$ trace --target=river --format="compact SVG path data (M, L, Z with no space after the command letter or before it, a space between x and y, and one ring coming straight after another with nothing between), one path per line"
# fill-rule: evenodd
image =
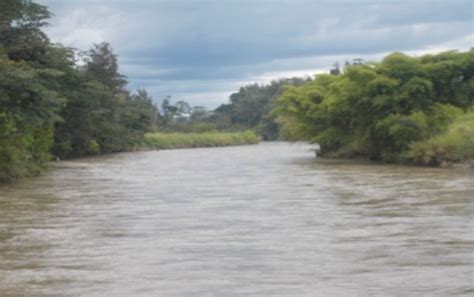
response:
M17 294L24 295L149 296L468 296L474 293L474 180L472 171L396 166L358 162L315 159L308 146L283 143L263 143L250 146L141 152L127 153L60 162L44 175L0 188L0 295Z

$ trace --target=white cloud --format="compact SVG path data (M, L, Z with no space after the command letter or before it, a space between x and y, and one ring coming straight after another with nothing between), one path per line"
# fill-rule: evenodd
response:
M46 30L53 41L61 43L66 46L78 48L83 50L89 48L92 43L98 43L104 41L119 40L119 35L116 29L121 22L121 16L119 12L112 10L105 6L101 6L90 10L83 8L75 8L68 10L66 14L60 15L53 20L53 25Z

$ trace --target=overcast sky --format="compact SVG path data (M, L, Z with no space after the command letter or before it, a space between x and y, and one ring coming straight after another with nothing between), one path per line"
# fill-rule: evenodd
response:
M397 51L418 55L452 49L467 50L474 45L474 0L369 0L322 1L318 0L247 0L183 1L177 0L38 0L43 4L47 5L55 15L47 31L52 41L81 49L87 49L93 43L109 41L119 57L120 71L128 77L131 89L145 87L158 103L165 95L170 95L176 100L186 100L192 105L202 105L211 108L228 101L228 96L241 86L253 82L263 83L280 77L312 75L328 70L336 61L342 62L356 58L377 61L387 53Z

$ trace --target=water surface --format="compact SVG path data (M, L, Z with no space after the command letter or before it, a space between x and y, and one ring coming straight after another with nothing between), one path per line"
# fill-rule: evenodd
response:
M474 293L474 180L472 171L394 166L356 162L316 160L307 146L282 143L264 143L251 146L128 153L61 162L45 175L0 188L0 295L15 294L33 295L46 294L101 296L110 295L141 296L467 296Z

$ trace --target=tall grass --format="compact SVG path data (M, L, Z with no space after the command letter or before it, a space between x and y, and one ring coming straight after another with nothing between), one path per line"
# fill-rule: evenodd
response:
M410 147L408 155L408 159L418 164L427 165L436 165L459 162L470 160L474 160L474 110L459 117L452 123L448 127L445 133L436 136L424 141L413 143Z
M149 133L144 136L144 147L150 149L174 149L187 148L206 147L229 146L234 145L255 144L259 142L260 138L254 133L250 131L244 132L236 132L234 133L220 132L190 133Z

